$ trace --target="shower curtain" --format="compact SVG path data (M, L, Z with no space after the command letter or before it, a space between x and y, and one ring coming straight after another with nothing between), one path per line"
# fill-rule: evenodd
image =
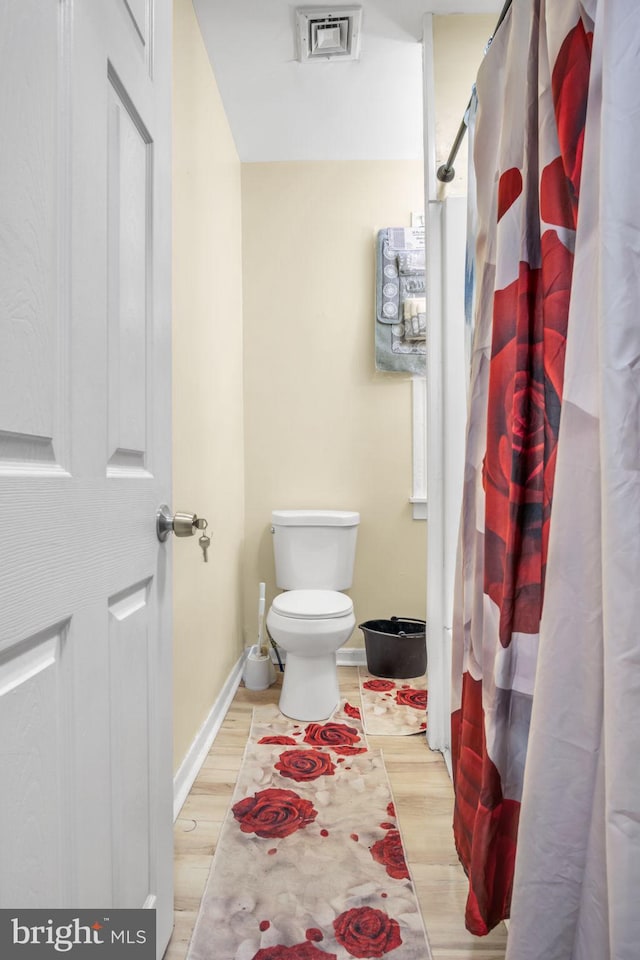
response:
M453 630L452 757L455 793L454 834L458 853L470 880L465 920L469 930L481 936L509 914L538 653L543 595L549 586L548 543L557 517L552 510L573 272L593 31L593 21L586 4L576 1L516 0L489 48L477 79L478 109L475 136L475 171L477 180L476 305L463 502ZM565 644L580 644L580 637L567 634ZM564 570L555 570L560 583Z
M536 685L525 778L507 957L511 960L635 960L640 956L640 192L636 183L640 154L640 4L635 0L593 0L585 5L595 25L566 356L565 378Z

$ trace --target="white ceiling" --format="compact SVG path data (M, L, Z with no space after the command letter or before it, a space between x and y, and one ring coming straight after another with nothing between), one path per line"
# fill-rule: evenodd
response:
M194 0L194 6L238 151L242 162L381 159L417 159L422 154L422 26L424 13L499 13L502 0L359 0L363 10L360 60L301 63L296 59L295 12L297 6L351 6L348 0L334 3L296 3L289 0Z

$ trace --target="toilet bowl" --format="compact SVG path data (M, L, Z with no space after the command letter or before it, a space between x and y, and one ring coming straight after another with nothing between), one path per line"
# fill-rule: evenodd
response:
M339 704L339 692L336 668L336 652L351 636L356 622L351 599L341 592L325 590L303 589L284 593L275 598L267 617L267 624L270 634L286 654L286 666L279 706L282 713L293 719L310 721L328 719Z
M266 619L269 633L286 654L285 670L279 706L284 715L296 720L315 721L327 719L339 705L336 653L347 641L355 628L356 621L351 598L341 591L351 587L359 513L351 511L307 510L277 510L272 512L272 527L277 584L284 592L275 597Z

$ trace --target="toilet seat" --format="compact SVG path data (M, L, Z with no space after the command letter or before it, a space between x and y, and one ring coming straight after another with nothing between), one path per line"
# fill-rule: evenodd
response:
M307 590L302 589L288 591L275 597L272 604L272 610L281 616L301 620L320 620L347 617L353 613L353 604L351 598L340 592L329 590Z

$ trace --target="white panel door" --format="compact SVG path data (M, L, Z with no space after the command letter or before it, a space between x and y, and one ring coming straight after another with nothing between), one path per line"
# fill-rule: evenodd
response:
M171 1L163 0L0 0L0 403L0 907L156 907L160 956L172 926L171 615L170 545L157 542L154 519L159 503L170 502L170 221Z

